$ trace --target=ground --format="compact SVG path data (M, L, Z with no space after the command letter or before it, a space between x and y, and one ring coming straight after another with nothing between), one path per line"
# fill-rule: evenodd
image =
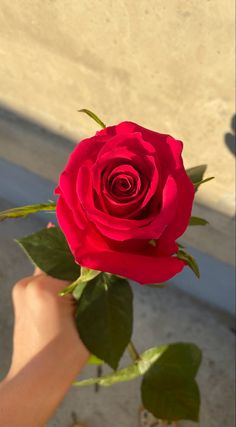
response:
M161 344L179 341L190 341L195 343L203 350L203 362L198 375L198 380L202 396L201 414L199 427L232 427L234 423L234 336L232 319L188 296L170 284L165 289L153 289L147 286L133 285L133 289L135 297L135 317L134 340L138 349L142 351L147 348ZM129 383L116 385L111 388L101 388L99 392L95 393L92 387L80 389L72 387L52 419L47 427L70 427L73 421L72 412L76 414L79 420L83 421L87 427L139 427L140 398L139 393L139 379ZM0 261L1 269L0 286L1 290L0 311L0 334L1 338L0 357L0 367L1 377L6 372L10 362L13 317L11 301L11 287L19 278L32 272L32 268L24 254L12 239L17 236L27 234L41 227L45 222L41 217L1 223L1 242ZM86 368L80 378L95 374L95 368ZM193 427L195 423L183 422L179 426L188 427ZM128 363L129 359L127 354L122 363ZM6 202L1 201L2 207L7 207ZM55 359L55 363L62 362Z

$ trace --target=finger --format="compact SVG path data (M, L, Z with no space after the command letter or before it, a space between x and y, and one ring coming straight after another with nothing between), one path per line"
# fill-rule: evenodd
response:
M28 276L28 277L23 278L17 282L15 284L12 289L12 298L14 306L15 308L16 304L16 301L18 301L24 293L27 286L31 281L32 280L32 276Z
M36 266L34 272L33 271L33 276L35 276L42 275L42 274L46 275L46 273L41 270L38 266Z
M71 282L64 280L58 279L49 275L42 271L38 268L37 267L34 273L34 275L30 278L32 279L28 284L29 287L37 287L37 289L46 290L50 293L54 294L58 294L60 292L71 283Z

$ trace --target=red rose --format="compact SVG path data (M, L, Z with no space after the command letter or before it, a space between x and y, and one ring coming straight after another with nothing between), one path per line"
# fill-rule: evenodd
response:
M60 177L59 185L55 192L60 196L57 203L57 218L77 262L82 266L116 274L129 278L141 283L159 283L167 280L183 269L185 263L175 256L178 249L176 239L182 235L189 223L194 195L194 188L185 171L181 155L182 143L170 136L151 131L131 122L123 122L118 125L109 127L97 132L95 136L81 141L73 151L65 168Z

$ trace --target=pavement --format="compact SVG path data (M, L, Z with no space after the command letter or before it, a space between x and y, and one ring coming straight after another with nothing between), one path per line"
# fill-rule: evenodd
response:
M232 329L233 321L231 317L202 303L179 290L170 283L166 288L158 289L137 285L133 285L135 300L135 310L134 341L140 352L147 348L161 344L181 341L194 342L203 350L203 362L197 377L202 395L201 413L199 427L234 427L234 356L235 334ZM47 427L71 427L73 418L71 414L76 413L79 420L83 421L87 427L140 427L139 420L140 403L139 386L139 379L125 384L117 384L110 388L101 388L99 392L95 393L93 387L78 389L72 387ZM39 218L35 216L30 219L22 219L1 223L1 239L0 262L1 269L0 282L1 295L0 304L0 374L2 378L9 368L12 346L12 336L13 316L11 298L11 289L13 284L23 276L31 274L32 267L22 251L12 239L30 233L40 228L46 223L45 219ZM95 367L85 369L80 378L85 378L96 374ZM183 422L179 426L193 427L195 423ZM126 365L129 359L127 354L121 364ZM7 207L7 203L1 201L1 207ZM61 363L55 359L55 363Z

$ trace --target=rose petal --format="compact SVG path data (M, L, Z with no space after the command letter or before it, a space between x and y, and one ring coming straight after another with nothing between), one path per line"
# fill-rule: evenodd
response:
M185 264L184 262L175 257L152 257L141 254L118 252L110 250L102 252L94 252L92 251L82 255L78 254L81 265L86 267L111 273L123 276L136 281L142 284L153 283L160 283L168 280L178 273L184 268Z
M189 219L191 215L192 208L195 192L194 187L192 183L184 170L180 170L176 177L178 196L178 203L176 207L176 212L174 220L168 227L162 237L163 240L168 240L170 239L175 240L184 233L189 224Z
M59 197L56 208L56 214L58 222L66 238L70 248L73 254L75 254L76 250L80 247L83 242L83 238L84 234L80 228L78 227L72 211L68 206L63 197Z
M78 262L87 267L122 275L142 283L158 283L167 280L183 269L184 262L171 255L175 254L178 248L175 241L185 230L188 224L194 195L194 188L184 170L181 154L182 150L182 143L167 135L151 131L131 122L123 122L118 125L107 128L97 133L95 137L82 141L73 152L61 177L56 193L60 195L57 208L58 221ZM126 169L122 170L124 165L137 171L141 184L138 184L137 176ZM148 246L148 239L156 239L156 247ZM117 168L117 174L113 171Z
M94 206L93 199L91 195L91 177L88 169L84 167L80 169L80 175L77 183L78 185L77 192L89 220L96 225L96 226L101 233L108 238L121 241L136 238L153 239L158 238L172 221L175 215L177 202L177 187L174 179L170 175L168 178L163 193L162 207L158 215L154 212L148 218L136 220L115 217L99 210ZM80 183L87 182L87 188Z
M183 167L183 164L181 156L183 145L181 141L175 139L169 135L153 131L145 128L135 123L131 122L122 122L115 126L108 127L98 132L97 135L102 135L107 137L116 135L121 137L128 134L136 133L140 133L142 136L142 140L147 141L149 145L152 145L160 160L159 162L161 166L164 165L162 169L162 175L164 172L164 168L167 168L169 172L173 172L175 170Z
M136 281L142 284L149 283L159 283L168 280L184 268L184 262L174 257L160 257L156 254L154 256L122 251L112 250L106 242L89 223L86 233L81 232L77 227L72 214L70 210L64 202L62 198L59 198L57 208L57 215L60 227L67 238L68 243L77 262L81 265L86 267L108 272L126 277Z

